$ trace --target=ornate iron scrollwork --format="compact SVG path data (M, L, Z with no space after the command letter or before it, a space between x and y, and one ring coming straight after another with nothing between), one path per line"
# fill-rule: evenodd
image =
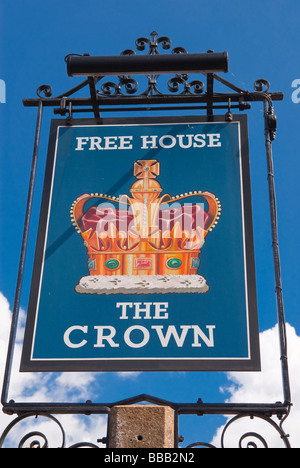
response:
M18 448L49 448L49 443L46 435L39 431L31 431L22 437L19 443ZM9 424L3 433L0 439L0 448L4 448L2 447L13 428L24 420L28 418L36 418L39 416L34 413L26 413L18 417ZM61 424L54 416L46 414L40 414L39 417L47 418L53 422L57 425L61 433L62 444L60 448L64 448L65 444L65 433L63 428Z
M284 432L282 425L289 414L289 410L279 425L269 416L261 414L240 414L235 416L227 422L222 431L218 447L211 443L201 442L197 442L190 444L186 447L181 447L188 449L195 448L241 448L269 448L269 444L266 437L252 430L245 433L235 442L236 446L232 447L232 443L227 447L226 438L227 434L232 427L239 421L247 419L262 421L267 423L267 427L275 431L281 440L284 448L291 448L289 440L289 435ZM48 414L43 414L37 415L34 413L29 413L18 417L8 426L0 438L0 448L2 448L9 435L13 428L27 418L37 418L39 417L48 419L57 425L61 434L61 444L59 448L66 448L66 437L65 432L60 422L54 417ZM47 436L43 432L38 431L32 431L23 436L18 444L18 448L50 448ZM90 442L78 442L67 448L101 448L97 445ZM169 402L167 403L171 405L180 413L181 409L179 405ZM97 443L107 443L107 438L97 439ZM176 438L181 443L184 439L176 434ZM134 397L130 400L134 401L138 397ZM150 397L151 399L159 401L154 397Z
M57 448L66 448L66 436L65 431L63 427L59 421L54 416L47 414L41 414L29 413L18 417L10 423L8 427L5 430L0 438L0 448L2 448L14 427L18 425L26 419L31 418L44 418L48 419L54 423L58 427L61 437L61 443ZM36 449L43 448L41 449L49 448L53 448L55 447L50 447L48 437L43 433L37 430L25 434L21 439L19 443L17 448L32 448ZM97 445L89 442L81 442L74 444L67 448L101 448ZM101 442L101 439L96 442Z
M290 410L282 420L279 425L270 417L266 415L251 414L247 415L246 414L236 415L226 423L221 433L219 447L223 449L228 448L237 448L241 449L248 448L263 448L267 449L270 448L267 439L267 437L253 431L249 431L240 436L241 437L234 442L235 446L232 446L233 442L230 443L230 447L227 447L226 438L228 431L239 421L250 418L251 420L255 419L267 423L266 428L268 429L272 429L278 434L279 438L282 442L283 448L291 448L289 440L289 435L285 433L282 426L289 414ZM187 448L218 448L217 446L202 442L191 443Z
M275 421L269 417L261 415L238 415L233 418L225 425L221 438L221 448L226 448L225 439L226 434L231 426L242 419L249 418L253 419L256 418L267 423L272 428L278 433L282 442L286 448L291 448L289 440L289 435L285 433L282 427L283 420L280 425L277 425ZM237 448L269 448L268 442L265 437L256 432L250 431L243 434L239 439Z
M124 96L136 94L139 88L137 80L134 79L130 76L118 76L118 84L111 81L102 84L101 91L97 91L98 96ZM185 95L193 95L195 96L203 92L205 87L203 82L199 80L194 80L190 83L188 83L189 75L176 75L167 82L168 89L172 94ZM156 55L160 54L159 48L160 44L163 50L169 50L171 47L171 39L166 36L158 37L158 32L154 31L151 34L152 39L141 37L137 39L135 43L137 51L145 51L147 46L149 47L147 55ZM158 82L159 74L153 74L149 75L145 75L148 81L148 85L145 90L138 95L144 97L158 95L162 96L165 94L158 89ZM187 54L186 48L180 47L174 47L171 52L173 54ZM136 55L135 51L131 49L126 49L120 55Z
M170 38L166 36L158 37L158 33L154 30L151 34L152 40L148 38L144 37L139 37L141 38L136 39L135 43L136 45L136 49L139 51L144 51L146 48L146 44L150 46L149 47L148 55L152 55L159 54L159 49L158 51L159 44L162 44L162 49L167 50L171 48L171 40ZM134 51L130 50L130 52L136 53ZM123 54L126 52L128 51L124 51Z
M174 93L178 93L180 90L180 86L183 85L183 89L181 93L179 94L184 95L192 95L196 96L202 93L203 93L205 87L204 83L198 80L193 80L192 82L188 83L189 76L187 75L176 75L175 77L170 79L168 82L168 88L170 92Z
M63 109L60 101L58 105L61 109L54 109L57 114L66 115L66 109L65 105L72 101L72 112L76 112L76 105L82 106L83 100L70 97L86 86L90 88L90 100L95 117L100 117L99 106L104 110L106 105L141 104L151 105L160 104L165 101L169 104L188 103L204 103L206 107L198 107L207 110L208 115L212 115L214 108L225 109L224 104L233 109L238 108L241 112L251 107L250 101L260 101L267 100L272 107L272 100L282 100L282 93L270 93L270 83L264 79L257 79L254 84L254 92L242 89L215 73L203 73L205 80L195 79L189 82L190 76L186 74L178 74L165 80L162 74L146 74L138 79L130 75L110 76L109 81L104 81L104 75L93 78L89 77L80 84L56 97L52 97L52 87L46 84L39 87L36 95L46 103L54 102L65 99ZM172 40L166 36L160 36L154 30L149 37L141 37L135 40L135 49L126 49L121 52L120 56L135 55L140 52L150 55L160 55L167 51L172 54L189 54L184 47L179 46L172 48ZM216 92L215 87L217 81L228 89L231 93ZM71 53L64 58L67 63L69 56L82 56L82 54ZM33 105L33 100L24 100L25 105Z
M255 81L254 86L255 91L260 92L268 93L270 89L270 82L264 79L259 79Z
M53 93L52 88L50 85L42 85L37 89L37 93L38 97L43 98L43 97L50 98L51 98ZM45 95L43 96L42 97L42 92Z

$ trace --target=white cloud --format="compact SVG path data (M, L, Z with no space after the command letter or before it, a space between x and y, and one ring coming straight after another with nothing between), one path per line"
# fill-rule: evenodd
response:
M13 399L18 402L48 402L53 401L62 402L83 401L93 396L93 384L96 389L96 377L91 373L64 373L60 374L42 373L19 373L18 368L21 354L22 332L18 331L15 349L15 355L11 378L11 385L9 399ZM69 415L58 415L57 418L64 428L66 435L66 446L83 441L88 441L97 444L97 439L106 436L106 416L100 415L87 416ZM62 446L62 436L58 425L46 418L40 417L37 419L33 418L27 419L17 425L10 433L5 446L10 447L16 447L24 435L32 431L38 431L45 434L51 447ZM7 352L7 344L10 331L11 319L11 310L7 300L0 291L0 318L1 322L0 335L0 381L2 385ZM16 416L8 416L0 411L0 435ZM20 312L20 322L24 324L24 311ZM42 444L43 439L38 438Z
M223 393L228 392L230 397L226 402L231 403L275 403L283 400L282 390L281 370L278 331L278 325L260 334L262 365L262 372L248 373L239 373L233 372L227 374L229 385L220 389ZM284 423L283 428L287 434L290 434L290 442L293 448L300 448L300 378L299 367L300 345L300 338L293 327L287 324L288 351L290 379L293 406L290 415ZM233 424L228 432L225 443L227 447L237 447L241 436L246 433L251 432L257 432L265 437L270 448L284 448L284 444L278 435L275 429L269 424L257 419L245 418ZM224 427L223 425L217 431L212 443L214 445L219 446L221 437ZM257 442L259 446L263 446L256 438L252 440ZM273 419L279 424L278 418Z
M118 377L123 380L136 380L141 373L142 372L117 372Z

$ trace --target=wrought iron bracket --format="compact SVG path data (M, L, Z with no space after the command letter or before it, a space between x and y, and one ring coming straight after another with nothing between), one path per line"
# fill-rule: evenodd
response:
M234 416L226 424L221 434L220 447L226 449L226 434L230 427L236 422L242 419L256 419L265 421L280 437L285 448L290 448L289 435L284 432L282 425L289 414L290 408L278 403L273 405L253 404L244 405L234 404L206 404L200 399L195 403L176 403L146 394L142 394L121 401L99 405L88 401L83 405L70 404L62 407L47 404L33 405L27 404L27 410L22 405L22 411L17 411L18 405L10 401L11 409L7 405L5 409L9 414L17 412L19 416L11 422L0 438L0 448L2 448L10 432L14 427L25 419L38 417L50 419L59 427L62 437L62 448L66 448L65 443L66 439L65 432L60 422L52 415L65 413L72 414L104 414L108 415L107 427L109 432L110 411L114 406L125 405L132 405L143 402L170 407L174 410L174 448L181 448L185 438L179 435L179 417L185 415L195 415L199 416L225 414ZM246 448L268 448L268 442L263 436L252 431L243 434L237 442L237 448L244 448L243 442L246 441ZM32 448L49 448L48 441L46 435L40 432L31 432L23 436L19 444L19 448L23 448L27 443ZM87 442L80 442L68 448L101 448L97 445ZM211 444L203 442L195 442L185 448L205 447L210 448L217 448ZM107 436L97 440L98 444L104 444L109 448L109 440ZM275 414L281 422L277 424L271 417Z
M174 409L175 427L175 447L179 446L181 440L178 430L179 415L193 414L201 416L212 414L232 415L222 434L221 446L225 447L224 437L229 427L239 419L248 417L262 419L271 425L279 434L285 447L290 448L289 437L284 431L282 426L289 414L291 407L291 399L288 368L286 331L282 292L280 264L272 150L272 143L275 138L277 126L277 120L274 113L273 102L283 100L283 94L279 92L270 92L270 83L263 79L255 80L254 91L244 90L215 73L202 73L204 78L191 80L188 74L182 73L169 78L163 89L158 87L162 79L159 74L150 74L140 79L145 86L139 91L142 85L132 76L123 74L107 80L107 76L89 76L83 81L71 89L55 97L49 84L40 86L37 91L37 98L23 100L24 107L38 107L35 139L23 236L10 337L1 400L3 407L3 412L9 415L18 414L17 418L9 425L0 438L1 449L12 428L21 421L26 418L39 416L49 418L60 427L62 434L62 447L65 447L65 434L61 425L52 414L105 414L109 416L110 410L115 405L130 405L145 401L153 404L169 406ZM280 338L284 403L264 404L207 404L200 399L195 403L175 403L144 394L114 403L93 403L89 401L77 404L65 403L18 403L8 399L9 386L20 305L21 294L31 215L42 122L43 109L51 106L56 114L66 117L66 122L71 126L74 113L92 113L97 122L101 123L101 113L106 112L193 110L201 110L207 114L208 119L213 120L216 111L224 112L229 123L232 118L232 110L237 109L242 112L251 109L251 102L262 102L264 106L264 117L271 221L278 318ZM165 36L160 37L154 30L149 38L142 37L136 40L136 51L154 55L160 54L160 49L171 50L171 40ZM241 447L246 440L248 447L269 446L264 438L256 433L250 432L241 437L238 444ZM42 434L30 433L42 440L32 445L48 447L47 437ZM188 54L184 47L174 47L171 54ZM74 95L86 87L89 93L87 97L78 97ZM209 444L197 442L188 447L213 447ZM131 49L126 49L121 53L128 56L137 53ZM98 447L93 444L83 443L72 447ZM18 446L23 447L29 438L26 434ZM280 421L279 426L272 418L277 417ZM223 90L217 91L217 86L222 86Z
M178 104L182 110L205 110L209 119L213 117L215 111L231 108L243 111L251 108L251 102L264 101L267 95L272 101L283 100L283 93L269 93L270 85L268 81L263 79L255 80L254 91L244 90L233 84L216 73L202 73L201 79L190 79L189 75L185 73L176 74L164 83L164 76L157 74L150 74L138 79L125 73L107 80L107 76L89 76L75 87L60 95L53 97L52 87L48 85L41 85L37 91L38 99L23 99L24 106L37 107L42 99L43 107L54 107L54 114L66 115L66 107L72 106L72 113L83 113L92 112L97 120L102 112L108 112L166 110L178 110ZM151 34L151 39L143 37L136 39L136 51L128 48L122 52L121 56L137 55L135 51L144 53L148 47L147 55L154 56L160 55L161 48L165 51L171 49L171 39L165 36L158 37L158 33L154 31ZM171 50L172 55L188 54L184 47L176 47ZM73 96L79 91L86 87L89 91L89 96L85 98ZM227 92L216 91L216 84L220 84L227 88ZM81 54L70 54L65 57L66 63L71 58ZM210 49L207 54L214 53ZM62 98L65 102L62 107ZM82 54L83 57L90 54Z

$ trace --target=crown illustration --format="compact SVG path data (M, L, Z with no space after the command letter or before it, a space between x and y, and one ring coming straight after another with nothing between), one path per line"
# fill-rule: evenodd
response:
M139 160L134 163L133 175L137 179L130 188L130 196L125 194L118 197L95 193L81 195L73 203L70 210L71 220L77 232L81 234L88 256L89 276L125 276L158 275L196 275L200 265L200 254L207 235L217 224L221 213L221 205L219 199L210 192L195 191L173 196L166 194L162 195L163 189L156 179L160 174L160 163L156 160Z

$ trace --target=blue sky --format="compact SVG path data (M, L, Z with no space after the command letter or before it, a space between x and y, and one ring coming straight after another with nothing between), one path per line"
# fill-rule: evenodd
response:
M277 138L273 145L284 297L287 323L294 329L292 349L299 353L300 320L298 309L300 299L298 255L299 202L299 139L300 105L292 102L292 81L300 79L299 60L299 20L300 6L298 0L266 0L262 3L257 0L213 0L206 2L195 0L152 1L147 4L136 0L129 2L119 1L84 0L40 2L34 0L7 2L0 0L0 78L6 82L6 103L0 103L0 233L0 292L12 309L21 242L34 135L36 110L23 107L21 99L35 97L38 86L47 83L53 87L53 95L58 95L79 83L80 79L67 77L64 56L70 53L89 53L93 55L116 55L126 48L134 48L135 39L141 36L148 37L153 30L170 37L174 46L184 46L188 52L222 51L227 50L229 54L229 73L224 77L241 88L252 90L255 79L266 78L271 82L271 91L284 91L284 101L275 103L278 125ZM158 374L149 373L127 377L102 373L93 377L91 398L87 389L84 398L100 401L114 401L141 393L147 393L174 401L195 401L200 397L206 402L218 402L237 397L232 387L249 389L253 383L221 373L168 373ZM276 309L269 220L267 177L264 146L262 103L254 103L249 113L249 124L255 248L260 332L272 330L276 323ZM26 311L32 263L50 120L53 116L52 110L45 110L34 209L21 306ZM206 419L207 424L202 424L194 417L193 421L182 428L188 444L198 439L209 441L225 419L215 417ZM16 377L19 389L35 394ZM230 387L231 390L220 392L220 388ZM55 377L46 384L52 387ZM0 421L4 429L6 419ZM33 378L32 385L38 385Z

